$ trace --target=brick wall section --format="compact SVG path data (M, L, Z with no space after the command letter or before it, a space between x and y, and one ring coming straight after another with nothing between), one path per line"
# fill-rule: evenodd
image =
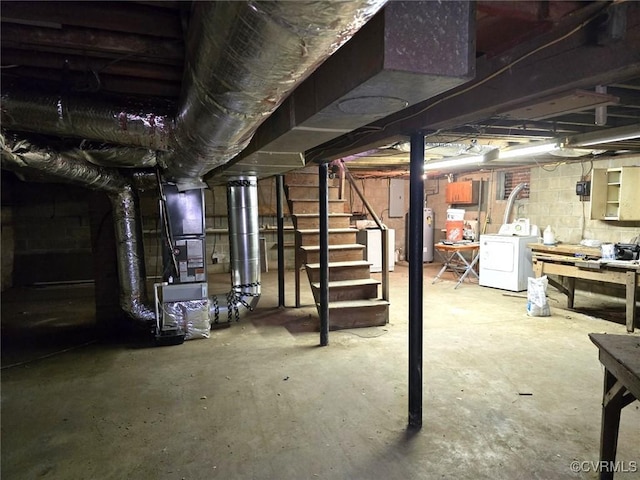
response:
M504 199L507 200L512 191L518 184L523 183L527 184L518 194L518 199L527 199L530 195L530 168L522 169L505 172L505 178Z

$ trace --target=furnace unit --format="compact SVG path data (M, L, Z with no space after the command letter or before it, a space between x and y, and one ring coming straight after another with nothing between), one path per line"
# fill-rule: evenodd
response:
M162 183L160 193L160 212L163 243L163 282L155 285L156 303L156 339L162 343L179 343L184 339L188 323L193 325L195 317L200 324L207 320L208 304L208 291L205 256L206 241L205 232L204 192L202 188L180 191L175 184ZM161 296L157 295L160 288Z

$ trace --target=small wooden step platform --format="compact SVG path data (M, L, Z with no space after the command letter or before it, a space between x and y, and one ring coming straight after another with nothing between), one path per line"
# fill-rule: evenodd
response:
M376 326L382 326L386 324L388 320L388 310L389 302L379 299L366 299L362 300L329 302L329 330L335 330L353 328L358 328Z

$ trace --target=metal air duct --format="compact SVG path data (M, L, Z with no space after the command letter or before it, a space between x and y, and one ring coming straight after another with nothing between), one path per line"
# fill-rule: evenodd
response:
M80 160L82 153L77 149L73 149L67 152L61 153L35 145L24 139L7 138L4 133L0 133L0 147L2 151L2 168L13 171L21 177L35 174L64 183L69 183L92 189L113 193L120 191L127 185L128 180L120 174L117 170L98 166Z
M20 131L35 132L63 136L68 136L154 150L168 150L173 128L173 112L176 108L167 102L142 102L138 100L107 99L103 97L75 94L65 94L32 90L19 85L3 85L1 115L3 128Z
M503 220L503 225L509 224L509 221L514 203L517 196L520 192L522 190L529 184L526 183L520 183L512 190L508 198Z
M396 1L390 2L364 26L352 39L311 74L258 129L247 148L229 163L220 168L226 176L258 173L262 175L277 174L301 167L304 163L304 152L353 130L383 118L406 107L436 96L473 78L475 71L474 51L475 25L475 6L473 2L463 1Z
M386 0L353 0L349 1L300 1L292 2L260 1L238 2L231 1L193 2L193 13L187 41L187 57L181 104L175 119L168 113L175 111L168 103L155 104L99 98L78 94L70 95L29 90L20 85L4 85L2 97L2 123L5 128L64 136L70 136L167 152L161 162L166 169L167 179L191 183L235 156L247 145L257 128L303 80L342 45L383 6ZM147 166L142 162L133 166Z
M2 167L15 172L19 175L43 174L46 178L77 185L107 193L112 203L117 246L118 270L121 291L120 296L120 306L132 319L144 322L153 322L155 318L154 311L145 304L147 297L146 290L144 260L141 229L137 195L128 179L119 174L117 170L100 167L81 161L73 156L78 152L72 151L72 155L54 152L36 146L25 140L8 141L4 135L0 133L0 142Z
M291 91L344 43L384 5L385 0L359 0L350 2L323 1L269 2L194 2L187 44L187 57L181 105L177 116L174 149L163 162L168 178L179 182L199 179L214 168L227 162L246 147L258 126L275 110Z
M218 323L221 316L227 316L229 322L234 318L238 320L241 312L254 309L259 300L261 291L260 278L261 280L260 267L257 183L257 178L252 176L230 178L227 184L227 196L229 231L230 259L230 268L232 288L224 300L215 296L210 296L210 316L212 323Z
M131 185L127 185L117 193L109 195L112 205L115 230L120 288L120 304L124 311L133 318L151 324L155 322L155 311L147 306L146 275L144 261L144 254L142 242L142 232L138 199L135 191Z

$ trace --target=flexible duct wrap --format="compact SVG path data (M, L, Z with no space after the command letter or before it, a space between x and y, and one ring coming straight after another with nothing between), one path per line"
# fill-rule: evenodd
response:
M118 260L122 306L131 316L143 321L152 321L156 315L144 303L146 296L142 241L135 192L129 182L112 169L94 165L150 166L157 160L169 180L192 182L227 162L245 148L258 127L281 103L291 91L342 45L384 5L386 0L354 0L346 1L244 2L194 2L187 44L187 56L181 102L176 117L167 113L175 111L170 105L108 100L76 94L66 95L30 91L17 85L3 86L1 113L3 128L94 140L130 147L141 147L134 151L89 151L78 149L64 153L30 150L31 146L15 145L8 149L2 146L2 166L18 171L27 167L68 182L109 192L113 207L118 247ZM239 177L230 182L228 192L232 288L223 302L212 296L211 310L217 320L219 313L238 316L241 309L253 309L260 296L260 267L258 229L257 182L256 177ZM144 149L158 151L157 158Z
M144 304L147 298L145 278L146 279L142 238L142 231L139 219L140 215L136 193L131 186L127 185L121 191L110 195L113 212L117 250L118 272L121 289L120 296L120 303L124 311L130 314L133 318L151 323L155 322L155 312Z
M3 127L15 130L45 133L55 135L97 140L114 144L158 150L168 150L173 128L173 116L174 106L166 102L145 103L138 100L107 100L93 96L74 94L67 95L31 90L15 85L3 85L1 117Z
M81 155L76 148L66 152L55 152L49 149L40 147L24 139L18 140L7 138L4 134L0 134L0 146L2 150L2 168L13 171L18 174L25 173L30 174L35 173L61 182L73 184L96 190L111 192L118 192L127 184L127 180L116 170L93 165L77 158Z
M2 86L2 123L5 128L88 139L164 152L159 160L168 179L189 181L199 179L213 169L227 162L245 148L258 127L278 107L291 91L342 45L382 7L387 0L353 0L348 1L242 2L194 2L188 35L185 72L180 106L174 118L175 107L166 102L141 102L137 100L107 99L75 93L63 94L30 90L16 84ZM138 164L125 166L149 166L148 159L141 157Z
M344 43L382 7L384 0L361 0L345 2L330 1L320 2L195 2L189 33L182 102L176 121L175 150L162 161L168 172L169 177L177 180L199 178L216 167L227 162L245 148L257 128L280 104L293 89Z

